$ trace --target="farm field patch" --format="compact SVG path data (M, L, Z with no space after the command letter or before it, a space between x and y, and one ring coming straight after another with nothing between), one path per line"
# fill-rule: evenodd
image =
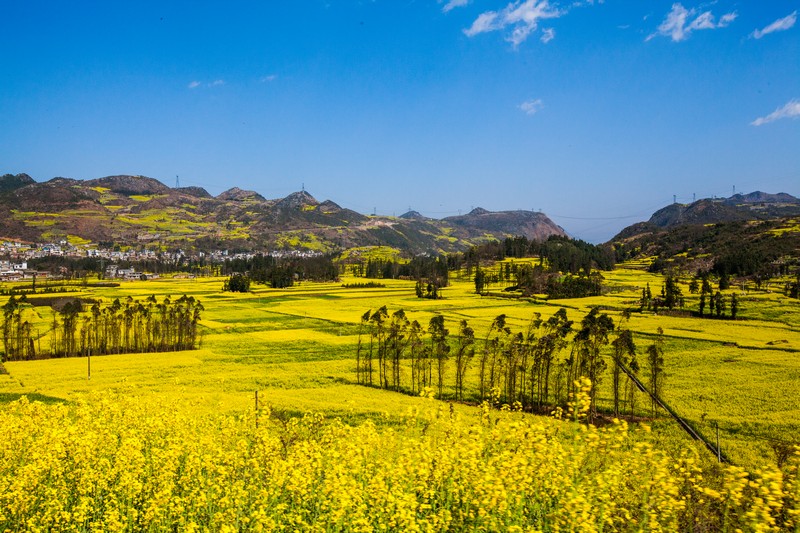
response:
M134 392L148 391L176 402L189 402L199 411L241 412L251 406L257 389L263 402L295 412L316 411L359 419L388 414L399 416L419 400L412 396L355 385L355 352L362 314L386 305L390 313L402 309L426 328L431 317L441 313L453 335L461 319L466 319L482 340L495 317L503 313L511 330L523 332L537 312L545 320L562 307L577 324L593 306L598 306L620 325L624 309L634 309L625 326L633 331L640 358L661 327L665 340L665 400L709 436L720 426L722 444L735 462L754 464L771 461L771 439L799 439L800 360L800 334L796 326L799 305L777 293L752 291L743 299L740 317L736 321L637 312L635 304L644 285L660 289L661 276L624 268L603 274L616 292L597 297L546 302L477 296L471 283L456 280L442 291L443 300L416 299L413 281L381 280L385 288L346 288L342 285L364 280L347 276L335 283L303 283L281 291L257 285L250 294L222 293L223 278L169 279L127 282L117 287L89 287L67 294L106 303L118 299L190 295L203 303L201 350L184 352L115 355L91 357L91 379L87 379L87 358L12 362L4 364L9 374L0 376L0 398L11 399L27 394L74 401L80 395L95 391ZM36 328L45 332L52 322L53 311L47 306L34 307ZM608 370L598 385L601 410L611 404ZM678 432L668 421L656 423L658 431ZM686 308L696 308L696 298L685 289ZM466 385L475 388L474 368ZM445 371L449 379L455 374L451 364ZM443 390L446 398L454 392L449 386Z

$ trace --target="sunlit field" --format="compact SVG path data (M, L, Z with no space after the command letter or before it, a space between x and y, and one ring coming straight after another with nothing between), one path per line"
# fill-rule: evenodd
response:
M386 305L390 312L403 308L409 317L425 325L434 314L442 313L452 334L462 318L468 320L478 338L483 338L496 315L505 314L512 331L524 330L535 312L546 319L562 306L577 324L592 306L599 306L619 323L622 309L638 310L640 291L648 282L654 291L661 289L662 277L637 270L621 268L605 276L611 291L600 297L545 302L477 296L471 282L454 280L439 301L415 298L412 281L380 280L384 288L344 288L343 284L363 280L346 276L338 283L303 283L287 289L276 290L255 284L249 294L222 293L223 278L163 279L122 283L120 287L87 287L57 296L76 295L108 303L114 299L192 295L204 304L201 348L193 351L102 356L5 363L8 374L0 376L0 393L7 402L26 394L35 399L71 401L86 392L109 391L126 394L152 394L172 402L189 405L197 412L238 414L253 408L257 390L261 404L297 413L316 412L352 421L379 416L398 417L420 400L412 396L356 385L355 350L362 313ZM737 321L667 316L634 312L626 325L635 332L634 340L641 354L661 327L666 337L664 398L708 437L715 437L719 426L721 446L735 463L745 465L771 464L775 459L774 444L797 442L800 432L800 362L796 359L800 344L800 303L779 293L738 289L742 307ZM655 430L672 446L696 446L666 418L655 418ZM53 310L46 306L38 306L36 329L42 333L51 327ZM610 408L609 370L599 384L599 408ZM687 309L697 307L696 298L683 286ZM468 384L475 384L474 370L467 377ZM445 388L444 398L452 397L452 388Z
M0 398L6 406L0 418L11 450L0 463L0 525L10 530L112 530L347 530L354 531L567 529L664 530L695 528L726 531L796 527L800 499L793 445L800 433L799 303L773 291L737 288L742 304L737 321L639 312L639 296L646 285L658 292L663 279L640 270L621 268L606 274L607 293L599 297L554 301L501 298L503 285L489 287L490 296L475 295L473 282L456 277L438 300L416 298L413 281L379 280L383 288L347 288L365 279L346 276L337 283L302 283L280 291L256 284L246 294L222 292L224 278L170 279L124 282L119 287L76 286L68 292L29 294L27 315L38 338L37 353L48 353L48 332L53 322L52 298L75 296L102 303L191 296L202 302L201 337L198 350L5 362L0 381ZM597 384L601 426L597 428L574 422L588 406L588 395L573 401L572 410L557 415L573 422L509 410L491 399L481 404L475 359L466 376L466 402L454 403L453 361L447 363L441 402L430 389L423 396L358 385L355 357L363 313L383 306L391 313L400 309L424 326L439 313L454 336L463 318L474 328L476 340L485 338L494 319L503 313L511 331L524 331L537 313L546 320L563 307L576 326L595 305L632 331L640 359L662 329L665 341L665 380L662 397L713 442L718 434L722 450L736 466L720 468L712 455L660 411L653 416L641 392L633 425L611 423L610 368ZM696 308L698 299L683 286L687 309Z

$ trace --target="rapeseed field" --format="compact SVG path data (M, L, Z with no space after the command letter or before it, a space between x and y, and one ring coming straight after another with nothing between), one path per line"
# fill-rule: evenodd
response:
M267 408L230 415L197 415L155 394L115 395L107 392L79 395L70 403L47 404L20 399L7 405L0 415L6 449L0 458L0 525L5 531L466 531L670 531L694 529L722 531L774 531L799 527L800 499L796 458L782 470L774 468L751 472L728 466L709 476L692 451L673 456L654 447L646 426L632 431L624 421L601 428L581 423L588 407L588 381L583 383L563 421L529 416L484 404L465 416L431 400L404 415L397 426L382 426L368 420L355 426L314 413L295 418Z
M624 310L637 308L642 287L660 288L662 277L624 267L605 275L612 291L600 297L548 302L477 296L468 280L454 280L438 301L416 298L413 281L381 280L382 288L346 288L344 284L362 279L347 277L336 283L303 283L281 291L255 285L249 294L222 293L223 278L169 279L122 283L119 287L78 286L58 296L76 296L108 305L114 300L192 296L203 303L199 350L8 362L0 379L3 423L9 435L2 471L3 503L2 519L7 530L224 530L488 530L598 530L668 530L691 528L710 530L768 530L797 528L796 462L791 444L800 440L800 362L800 305L776 291L735 288L743 304L737 321L634 311L626 322L640 351L663 331L665 358L664 398L708 437L719 430L722 448L739 468L717 466L709 455L665 418L640 412L651 431L619 421L599 428L488 408L473 394L470 404L450 404L356 384L355 353L363 313L385 305L425 324L439 314L453 333L464 318L482 339L499 314L513 331L525 330L535 312L546 320L562 308L577 323L596 305L621 324ZM37 331L46 332L53 320L52 308L35 302L51 295L29 295L28 315ZM611 405L609 378L595 385L601 410ZM684 284L687 308L698 305ZM102 467L88 465L93 447ZM474 368L465 381L477 390ZM441 397L454 398L454 388L447 386ZM444 371L450 380L456 370L449 362ZM164 475L156 466L166 460Z

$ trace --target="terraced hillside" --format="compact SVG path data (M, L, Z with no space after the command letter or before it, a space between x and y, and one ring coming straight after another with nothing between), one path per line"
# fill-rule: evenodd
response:
M491 212L478 208L466 215L439 220L416 216L386 217L364 215L343 207L330 200L319 202L306 191L296 192L282 199L268 200L256 192L232 188L214 197L200 187L171 188L152 178L125 175L89 180L56 178L40 184L24 174L0 176L0 237L39 242L64 239L70 242L149 246L164 249L281 249L327 251L362 246L387 245L411 253L459 250L486 239L520 235L533 239L545 239L551 235L565 235L564 231L543 214L526 211Z

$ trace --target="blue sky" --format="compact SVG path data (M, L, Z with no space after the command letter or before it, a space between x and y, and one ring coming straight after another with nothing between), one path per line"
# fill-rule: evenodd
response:
M0 73L0 173L26 172L41 182L56 176L86 179L121 173L148 175L171 185L200 185L215 195L232 186L253 189L273 199L305 187L320 200L328 198L363 213L401 214L410 207L436 219L480 206L491 210L541 209L574 236L593 241L605 241L625 225L644 219L677 196L679 200L757 190L800 193L800 0L684 2L595 0L570 2L469 0L252 2L44 2L33 0L0 3Z

